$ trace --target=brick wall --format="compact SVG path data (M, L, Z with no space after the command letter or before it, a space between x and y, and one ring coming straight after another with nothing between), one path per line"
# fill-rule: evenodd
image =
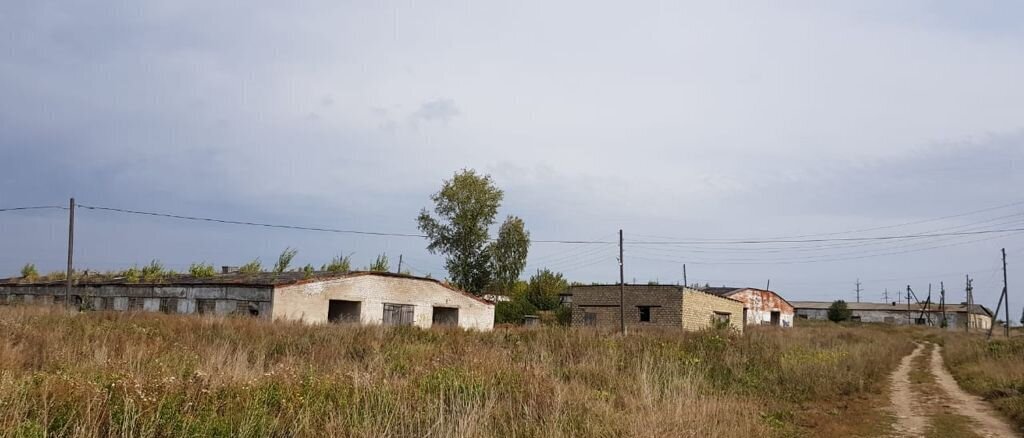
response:
M665 285L626 285L623 297L625 311L623 316L627 327L681 327L681 287ZM619 285L598 285L594 286L572 286L567 293L572 294L572 326L585 326L587 315L591 313L595 326L606 328L618 328L620 324L619 302L620 290ZM649 309L650 321L646 322L641 321L641 307Z
M743 303L733 300L690 289L686 289L682 294L682 324L684 329L695 330L711 327L717 315L728 318L729 325L736 330L742 332L743 328Z

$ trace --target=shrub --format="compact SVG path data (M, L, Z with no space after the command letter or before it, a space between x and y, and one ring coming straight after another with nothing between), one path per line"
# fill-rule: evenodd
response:
M834 322L839 322L849 320L852 315L852 311L848 307L847 303L843 300L837 300L832 303L828 309L827 313L828 319Z
M350 256L339 256L333 258L330 263L323 266L321 270L334 273L348 273L351 269L351 265Z
M315 271L315 268L310 264L308 264L301 268L301 272L303 272L304 276L304 278L311 278Z
M258 273L263 272L262 264L259 258L257 258L239 267L238 272L244 274L254 274Z
M385 272L389 271L389 262L388 257L384 254L380 254L376 259L368 268L369 271L380 272Z
M273 269L273 272L278 273L285 272L292 261L294 257L297 253L297 250L287 247L279 256L279 258Z
M39 274L34 264L28 263L22 267L21 272L21 277L27 280L31 281L37 279Z
M194 277L201 278L207 278L212 277L216 274L213 266L209 264L203 263L192 263L189 267L189 274Z
M149 265L144 266L141 271L142 280L146 282L159 282L163 280L166 275L173 273L172 271L166 270L158 260L152 260Z
M526 287L526 298L536 308L542 310L554 310L560 305L559 294L563 293L568 287L568 284L561 273L554 272L547 269L537 271L529 280Z
M133 283L138 283L141 279L141 271L136 267L132 267L118 274L118 276L123 277L126 282Z
M525 296L515 296L509 301L499 302L495 304L495 323L500 324L522 324L524 316L529 315L537 314L538 310Z

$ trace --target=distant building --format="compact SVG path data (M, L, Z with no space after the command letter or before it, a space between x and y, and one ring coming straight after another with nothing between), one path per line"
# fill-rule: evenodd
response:
M718 296L687 287L671 285L631 285L624 286L622 317L627 328L662 327L673 327L688 330L697 330L718 325L726 325L740 332L743 328L743 303L734 299ZM620 328L620 285L580 285L571 287L562 296L562 302L572 306L571 326L589 326L605 328Z
M884 303L846 302L855 321L904 325L926 325L941 326L943 315L943 309L937 304L931 303L927 306L916 304L907 305L894 302ZM965 302L958 304L947 304L944 310L947 326L950 330L965 329L965 325L969 323L971 329L987 330L991 326L993 318L993 312L984 306L975 304L969 309ZM828 320L828 309L833 302L821 301L794 301L792 303L796 310L796 319Z
M706 287L700 290L716 295L735 299L744 303L744 323L748 325L767 325L783 327L792 327L795 314L794 307L787 301L775 292L754 288Z
M365 324L410 325L425 328L436 326L456 326L469 329L488 330L493 328L494 304L433 279L379 272L327 273L284 272L251 274L231 273L205 278L177 275L155 283L131 283L122 278L95 278L82 280L72 288L71 299L77 305L98 310L123 311L144 311L186 314L243 315L280 320L297 320L309 323L356 322ZM0 304L23 303L62 303L65 297L65 287L62 282L24 283L17 278L0 280Z

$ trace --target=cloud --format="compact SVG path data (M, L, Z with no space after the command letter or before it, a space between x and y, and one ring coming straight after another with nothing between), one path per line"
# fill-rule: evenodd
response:
M414 112L410 115L410 120L415 121L420 120L430 122L438 121L446 124L452 119L461 114L460 110L456 105L454 100L450 99L435 99L422 104L419 109Z

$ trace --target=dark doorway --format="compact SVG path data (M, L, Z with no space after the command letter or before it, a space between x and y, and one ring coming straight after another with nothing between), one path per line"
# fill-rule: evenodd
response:
M328 319L330 323L341 323L360 322L360 313L361 303L357 301L335 300L329 300Z
M458 326L458 308L440 307L433 307L432 326Z
M770 321L772 326L780 326L781 324L781 315L780 311L772 311L770 314Z
M639 322L651 322L651 306L639 306Z

